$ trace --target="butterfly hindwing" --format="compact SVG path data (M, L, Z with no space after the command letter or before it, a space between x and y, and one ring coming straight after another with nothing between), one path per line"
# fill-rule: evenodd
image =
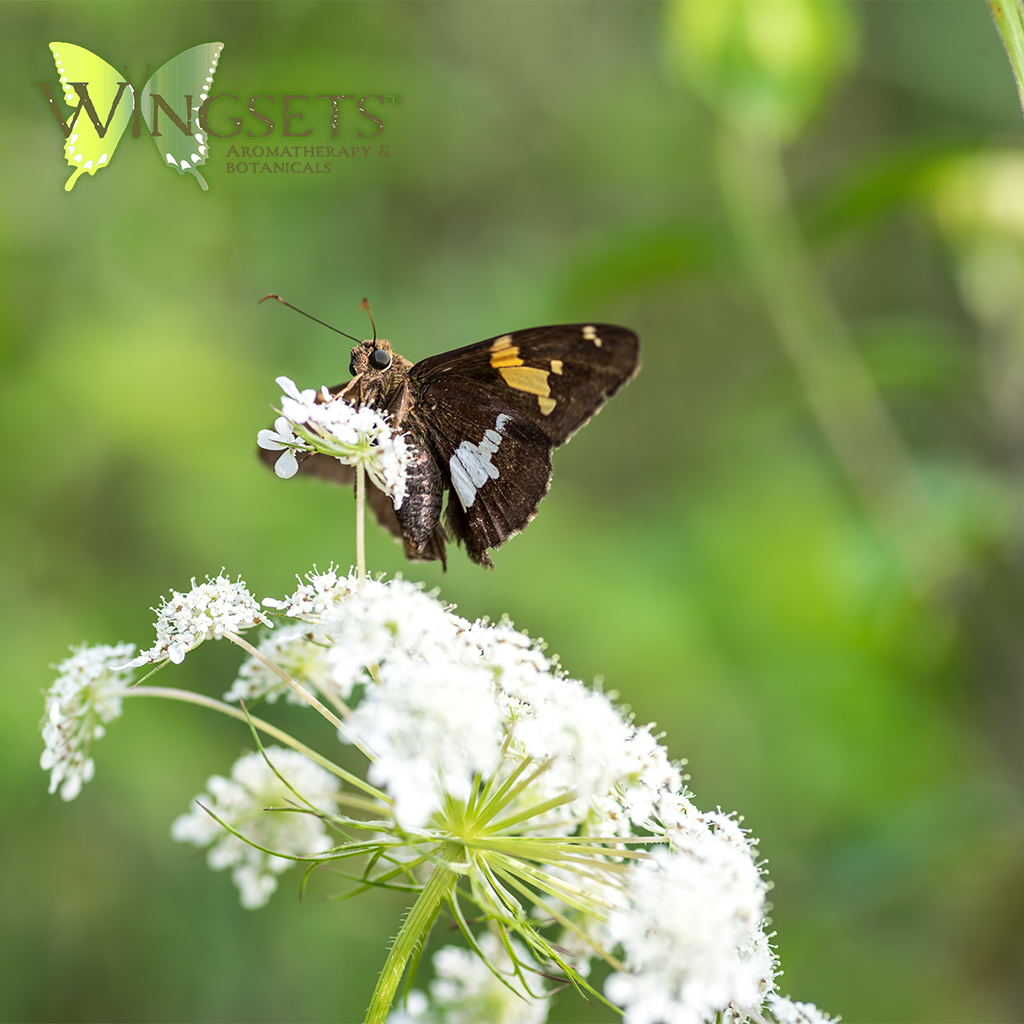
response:
M500 336L423 360L414 366L409 377L416 386L423 386L446 377L471 380L484 387L497 403L524 416L540 427L554 447L563 443L600 409L601 405L638 371L638 336L625 328L604 324L572 324L527 329Z
M433 448L442 474L450 487L445 519L451 538L464 543L471 559L481 565L491 565L486 549L499 546L527 525L548 489L551 475L551 441L530 418L511 408L496 403L491 389L471 379L442 374L417 391L415 421Z
M207 161L209 141L198 125L197 111L210 94L215 70L224 44L213 42L193 47L179 54L153 74L143 89L141 102L143 115L152 133L155 119L158 133L152 136L166 164L175 168L180 175L189 172L195 176L204 191L209 186L197 169ZM189 123L185 97L192 96L192 135L187 135L178 128L163 109L156 115L152 96L154 92L173 108L182 123Z
M131 118L135 96L130 85L125 84L122 90L123 76L107 63L86 49L69 43L51 41L50 48L53 53L64 97L67 103L77 110L82 99L70 82L86 82L89 100L102 126L99 131L83 105L65 142L65 157L74 172L65 185L65 190L70 191L81 174L88 172L91 176L108 165L124 129Z

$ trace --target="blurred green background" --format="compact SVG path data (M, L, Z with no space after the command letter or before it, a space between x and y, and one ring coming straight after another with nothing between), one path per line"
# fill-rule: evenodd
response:
M410 565L376 527L368 537L371 567L439 585L465 616L510 614L584 680L600 675L644 721L657 720L674 755L688 758L698 803L743 812L770 865L783 990L853 1021L1003 1021L1024 1017L1024 530L1024 129L1007 60L983 2L793 3L322 3L3 4L0 357L3 368L2 646L6 677L0 696L0 1017L36 1021L315 1021L360 1019L404 903L389 893L332 906L327 878L300 904L293 872L263 912L242 911L229 878L169 838L170 821L251 742L244 728L195 708L133 700L96 749L97 777L70 806L49 795L39 766L41 695L70 642L151 642L151 604L224 565L262 596L289 592L295 573L352 559L353 498L314 480L279 481L257 464L253 447L282 373L309 387L347 377L346 342L260 296L272 290L356 336L367 332L358 301L369 296L382 334L411 359L536 323L601 319L630 325L643 337L645 370L555 461L555 482L536 522L483 572L456 552L448 569ZM208 193L162 168L152 143L124 136L110 168L65 193L62 139L33 81L55 81L50 40L85 45L135 80L197 42L224 41L215 90L232 93L383 93L403 96L384 116L390 158L336 161L330 176L227 175L228 141L213 141ZM209 644L162 680L219 696L240 659L227 644ZM278 709L276 718L320 744L333 740L300 710ZM568 993L552 1020L612 1020ZM312 141L331 143L322 117Z

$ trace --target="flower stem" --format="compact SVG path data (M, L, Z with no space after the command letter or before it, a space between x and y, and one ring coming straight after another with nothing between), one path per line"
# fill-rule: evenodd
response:
M217 711L244 722L248 722L264 733L302 753L335 775L378 799L390 802L388 796L358 777L340 768L315 751L272 724L252 715L247 715L240 709L199 693L170 687L136 686L119 693L119 697L151 696L191 703Z
M443 903L454 889L458 879L457 873L451 869L438 866L434 870L406 917L392 945L376 986L364 1019L364 1024L383 1024L386 1020L402 977L411 957L426 939ZM451 846L442 851L441 859L450 862L465 859L461 847Z
M357 739L343 722L319 701L319 699L303 687L273 662L268 659L257 649L236 633L224 631L223 636L242 648L273 671L326 719L372 762L377 760L376 756Z
M362 580L366 578L365 536L365 509L366 495L365 468L361 462L357 462L355 467L356 475L356 532L357 568L359 579Z
M1024 112L1024 3L1020 0L989 0L989 6L993 19L1000 34L1013 71L1022 108Z

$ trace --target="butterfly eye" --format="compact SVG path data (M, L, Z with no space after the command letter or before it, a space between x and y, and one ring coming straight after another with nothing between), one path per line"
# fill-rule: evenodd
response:
M376 349L371 352L368 358L371 368L378 370L385 370L391 365L392 359L391 353L382 349Z
M350 375L355 376L356 373L354 361L354 357L350 360L349 369Z

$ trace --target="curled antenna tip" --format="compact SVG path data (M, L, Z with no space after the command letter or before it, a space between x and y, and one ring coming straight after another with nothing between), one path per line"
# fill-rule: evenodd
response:
M284 301L281 296L275 293L269 293L259 300L257 304L260 304L268 299L274 299L281 302L285 302Z
M364 297L361 301L360 311L369 312L369 304L368 299Z

